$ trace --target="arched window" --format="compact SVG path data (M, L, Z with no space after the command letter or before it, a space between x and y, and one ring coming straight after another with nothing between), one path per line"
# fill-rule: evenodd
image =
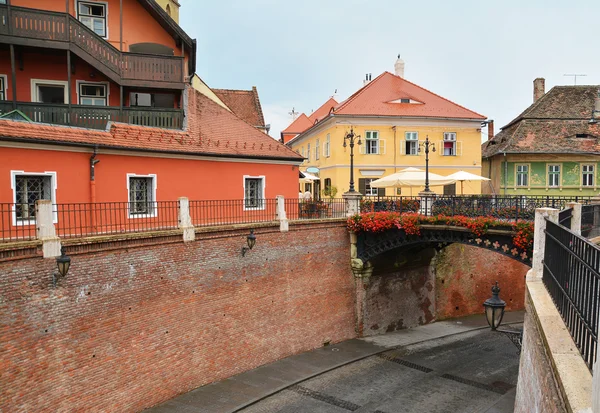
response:
M171 9L169 3L166 7L166 11L169 16L171 16Z

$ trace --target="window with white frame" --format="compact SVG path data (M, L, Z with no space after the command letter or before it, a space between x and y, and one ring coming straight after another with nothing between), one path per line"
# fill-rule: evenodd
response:
M0 101L6 100L7 98L6 94L7 90L7 76L5 75L0 74Z
M16 223L27 224L31 223L35 218L36 209L35 206L37 200L49 200L55 203L55 182L54 180L55 174L51 173L41 174L33 174L21 172L16 172L12 174L13 178L13 183L15 206L14 210L15 212L14 220Z
M515 184L519 187L527 187L529 183L529 165L527 164L520 164L516 165L516 177L517 183Z
M380 145L379 139L379 135L378 131L365 131L365 152L363 153L370 154L379 154L379 149Z
M133 175L128 175L129 215L133 217L138 216L155 216L157 208L155 196L156 192L156 176L154 175L143 176Z
M265 209L264 194L265 180L264 176L256 177L244 176L244 209Z
M585 164L583 165L582 166L582 186L594 186L594 177L595 165L591 164Z
M311 160L311 147L310 143L308 144L307 145L307 161L310 162Z
M98 106L107 106L107 85L98 83L79 83L79 104L83 105Z
M457 144L456 139L456 133L454 132L445 132L444 134L443 147L443 155L446 156L456 156L456 148Z
M315 160L319 160L320 158L320 151L319 153L320 145L320 140L318 139L316 140L315 153Z
M418 132L406 132L405 135L405 154L408 155L418 155L419 151Z
M548 187L559 187L560 185L561 166L559 165L548 165Z
M364 180L364 184L365 196L378 196L379 191L378 188L374 188L370 186L371 182L376 180L378 178L365 178Z
M77 6L78 20L98 35L104 38L107 38L107 4L105 3L82 1L78 1Z
M330 157L330 134L327 134L326 139L324 151L325 157Z

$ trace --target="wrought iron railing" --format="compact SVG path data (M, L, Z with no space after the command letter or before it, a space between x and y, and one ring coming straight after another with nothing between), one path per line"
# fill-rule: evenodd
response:
M169 129L183 129L183 110L178 109L127 107L121 112L119 107L74 105L34 103L28 102L17 102L16 107L34 122L87 128L105 130L109 121L126 123L136 125ZM0 105L0 115L14 109L11 101L2 101Z
M583 237L588 238L594 238L600 236L600 204L595 204L593 205L583 205L582 210L581 233Z
M77 238L101 235L111 235L127 233L177 229L179 225L179 201L165 201L151 202L119 202L56 204L53 206L57 219L55 225L57 235L62 238Z
M595 361L598 344L598 322L600 314L600 250L593 244L562 226L546 220L543 281L556 306L582 355L584 360L590 369Z
M559 212L559 224L564 227L570 229L571 229L571 221L573 216L573 212L572 208L568 208Z
M0 203L0 241L5 242L32 241L36 239L36 227L35 206L27 204Z
M190 201L190 215L193 225L197 227L252 223L276 221L277 199L249 199L245 200L239 199L237 200L214 200Z
M124 52L120 51L69 14L36 9L12 6L9 14L7 5L0 5L0 35L9 35L23 38L61 42L69 42L76 47L75 52L79 49L88 57L93 58L98 64L124 79L157 82L153 87L160 86L160 82L179 83L184 81L183 65L184 61L183 57L151 55Z
M287 220L323 219L332 218L344 218L346 215L346 203L345 199L325 198L321 200L317 200L297 198L286 199L285 200L285 207Z

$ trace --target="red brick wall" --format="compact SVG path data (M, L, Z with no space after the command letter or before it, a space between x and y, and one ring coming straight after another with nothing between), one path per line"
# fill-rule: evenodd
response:
M349 240L344 224L292 225L290 233L280 233L276 227L257 228L257 246L242 259L240 252L248 230L199 234L196 242L183 244L178 236L159 244L77 254L77 247L70 247L73 268L55 289L50 284L55 261L32 258L0 263L0 411L13 412L77 411L94 412L135 412L200 386L284 357L320 346L326 341L337 342L354 337L354 282L349 266Z
M437 320L452 318L475 314L483 313L483 302L491 296L491 288L494 282L498 281L501 289L500 296L507 304L506 311L524 310L525 275L530 268L519 262L498 253L481 248L460 244L452 244L442 250L435 260L436 283L435 287Z

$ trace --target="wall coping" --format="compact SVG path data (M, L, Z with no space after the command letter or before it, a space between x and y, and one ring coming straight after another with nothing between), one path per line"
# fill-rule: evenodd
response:
M528 277L526 284L526 292L530 299L532 312L531 316L538 326L546 352L550 360L560 390L568 412L573 413L591 413L592 399L592 376L555 305L541 280L532 280Z

